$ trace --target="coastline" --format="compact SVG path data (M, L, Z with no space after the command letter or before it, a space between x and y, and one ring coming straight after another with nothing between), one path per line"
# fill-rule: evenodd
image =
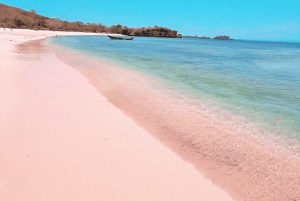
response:
M1 67L0 131L1 145L0 158L3 164L0 168L0 200L7 200L142 200L232 200L227 194L204 177L193 167L167 148L114 106L102 95L95 90L81 74L60 61L55 56L51 48L37 40L57 35L91 35L82 33L19 30L5 31L0 30L0 37L2 47L0 51L3 65Z
M134 71L124 70L107 63L84 57L79 54L67 52L59 47L55 51L58 58L76 69L87 78L92 85L112 103L159 140L165 145L170 148L216 184L226 190L232 196L238 200L298 200L300 196L297 189L300 184L300 177L299 144L288 141L284 138L277 138L274 142L269 140L269 133L257 128L249 122L242 122L230 115L223 119L200 104L185 105L185 101L179 102L170 91L162 89L150 80ZM282 146L276 146L282 143L287 143Z

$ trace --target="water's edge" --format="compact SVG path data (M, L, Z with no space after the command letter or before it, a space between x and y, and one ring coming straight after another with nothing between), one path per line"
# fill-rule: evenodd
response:
M279 148L277 142L272 143L257 136L268 138L268 134L259 130L248 122L243 122L229 115L222 121L214 115L203 105L199 102L187 105L183 98L178 98L171 92L167 91L150 80L132 71L117 68L71 52L63 50L56 45L51 44L57 58L82 73L96 89L112 103L133 119L155 137L197 168L215 183L223 188L238 200L300 200L300 194L298 188L300 184L300 171L299 146L297 142L282 143L283 138L278 139L284 146Z
M298 121L300 117L300 107L298 103L300 99L300 69L299 62L300 47L296 44L238 41L222 41L157 39L145 38L137 38L134 42L109 40L105 37L54 37L51 41L58 44L99 61L103 61L130 70L135 70L159 81L162 85L190 98L201 100L205 105L219 108L243 117L257 126L272 133L279 133L300 141L300 125Z

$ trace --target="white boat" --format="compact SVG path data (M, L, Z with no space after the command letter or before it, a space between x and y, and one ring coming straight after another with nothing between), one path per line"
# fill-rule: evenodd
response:
M132 40L135 38L126 36L120 35L107 35L110 39L115 40Z

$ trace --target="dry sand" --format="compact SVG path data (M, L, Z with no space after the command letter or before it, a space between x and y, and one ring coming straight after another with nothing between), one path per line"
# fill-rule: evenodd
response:
M0 200L7 201L23 200L29 201L41 200L45 201L106 200L201 200L205 201L214 200L232 200L227 194L201 175L194 167L187 163L155 139L133 121L110 103L106 98L96 91L80 73L55 58L49 48L26 49L26 43L23 49L16 49L16 44L55 35L64 35L85 34L80 33L20 30L0 30L0 145Z

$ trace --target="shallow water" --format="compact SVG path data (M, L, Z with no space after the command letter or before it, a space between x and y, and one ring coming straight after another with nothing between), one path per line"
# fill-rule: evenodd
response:
M73 36L69 37L58 37L52 38L52 42L74 49L95 58L101 59L125 68L134 69L158 79L165 86L176 90L180 93L200 100L208 105L221 108L243 117L261 127L274 133L279 133L296 139L300 139L300 43L268 42L246 41L239 40L231 41L188 39L136 38L132 41L114 41L102 36Z

